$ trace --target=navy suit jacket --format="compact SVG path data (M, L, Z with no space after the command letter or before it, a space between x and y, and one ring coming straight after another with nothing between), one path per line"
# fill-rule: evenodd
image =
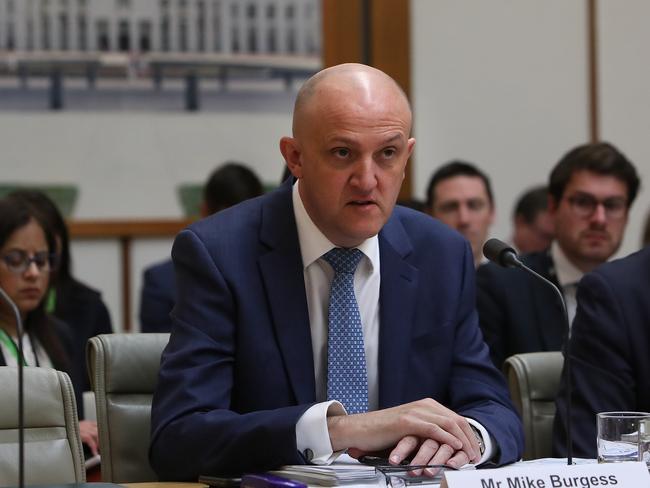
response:
M574 456L596 458L596 413L606 411L650 411L650 271L650 245L642 250L625 258L602 265L593 272L585 275L579 284L577 294L578 305L569 345L573 383L572 429ZM567 411L565 397L566 386L563 373L560 393L556 400L557 408L553 444L555 455L566 456L566 431Z
M53 315L70 326L73 339L73 351L71 355L72 367L80 379L80 387L82 392L91 390L90 381L86 361L86 346L89 339L100 334L109 334L113 332L109 311L103 301L100 293L92 288L70 277L70 279L56 286L56 305Z
M493 362L499 369L509 356L520 353L561 350L566 332L563 310L555 293L547 286L520 269L504 268L492 263L488 263L479 267L477 271L477 307L480 325L488 345ZM553 262L549 251L523 255L522 261L539 274L557 284Z
M195 480L199 474L236 473L265 470L305 461L296 448L296 422L316 400L311 338L301 257L289 183L279 189L221 212L192 225L177 236L172 252L176 271L178 294L173 316L174 326L170 341L163 354L158 386L153 399L150 462L161 478ZM472 251L461 236L424 214L397 207L379 235L381 271L379 355L379 408L386 408L430 396L462 415L479 420L496 440L499 452L495 460L501 464L518 460L524 447L520 421L511 404L504 380L492 365L476 319Z
M176 288L173 263L170 259L161 263L152 266L146 269L144 273L144 281L141 295L140 312L139 311L141 332L170 332L172 327L172 321L170 315L175 303L176 297Z

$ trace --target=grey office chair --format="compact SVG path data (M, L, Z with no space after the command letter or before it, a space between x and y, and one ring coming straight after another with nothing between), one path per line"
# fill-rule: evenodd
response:
M555 399L559 389L563 364L563 356L561 352L536 352L530 353L517 354L507 358L504 364L504 373L507 378L512 400L522 417L525 436L525 444L524 459L532 459L552 456L552 435L555 412Z
M150 422L152 395L156 386L161 354L169 339L169 334L106 334L90 338L87 349L87 361L96 398L97 416L100 444L102 480L117 483L155 481L157 477L148 463L148 452L150 436Z
M60 484L85 482L84 461L74 393L70 379L66 373L47 368L24 367L25 484ZM18 486L18 405L17 368L2 366L0 370L0 383L2 390L0 397L0 486Z

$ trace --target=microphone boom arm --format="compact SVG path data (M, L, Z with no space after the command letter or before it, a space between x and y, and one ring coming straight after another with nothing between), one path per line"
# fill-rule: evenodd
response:
M22 321L19 310L13 301L0 286L0 296L4 302L8 304L12 311L16 322L18 354L17 360L18 376L18 443L19 451L18 455L19 475L19 488L24 488L25 484L24 473L24 394L23 369L24 361L22 336L23 338L23 330Z

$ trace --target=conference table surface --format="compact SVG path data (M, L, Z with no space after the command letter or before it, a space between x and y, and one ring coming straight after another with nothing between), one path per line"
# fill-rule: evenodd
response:
M180 482L164 482L160 481L158 482L149 482L127 483L121 483L121 487L122 486L129 488L207 488L208 485L202 483Z

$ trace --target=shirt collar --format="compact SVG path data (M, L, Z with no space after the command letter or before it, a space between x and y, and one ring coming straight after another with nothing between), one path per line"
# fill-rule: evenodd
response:
M323 254L336 247L319 229L308 214L306 210L299 194L298 187L300 180L297 180L294 184L292 190L292 195L294 214L297 227L299 241L303 265L304 269L323 256ZM378 238L376 234L362 242L357 248L367 257L373 270L379 269L379 253Z
M571 262L561 248L557 240L554 240L551 245L551 257L552 257L558 282L561 287L578 283L584 274L584 273Z

